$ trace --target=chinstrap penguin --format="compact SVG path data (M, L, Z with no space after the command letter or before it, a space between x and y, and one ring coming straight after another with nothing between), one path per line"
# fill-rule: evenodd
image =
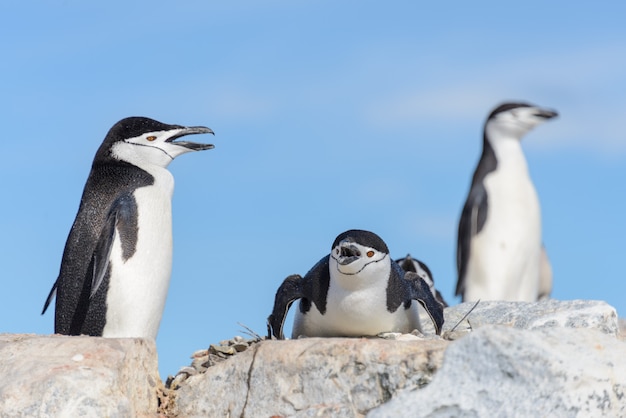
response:
M212 149L213 145L177 140L185 135L213 133L210 129L202 126L188 127L165 124L145 117L130 117L117 122L109 131L95 156L82 196L77 215L69 234L63 254L59 275L45 303L42 314L44 314L56 291L55 333L69 335L156 338L170 281L172 257L172 229L171 202L174 186L173 176L166 168L176 157L187 152Z
M406 272L390 257L388 247L381 238L372 232L361 230L350 230L338 235L331 247L331 253L325 256L303 277L296 274L287 277L277 291L272 313L268 318L268 336L283 339L283 325L289 308L295 300L300 299L299 308L295 313L292 339L302 336L315 337L344 337L373 336L385 332L398 332L407 333L416 329L421 330L416 300L422 305L434 323L436 334L440 333L444 321L443 307L433 296L427 283L415 272Z
M405 258L396 259L395 261L404 271L417 273L428 285L431 292L437 301L442 304L444 308L450 306L445 301L440 292L435 288L433 275L427 265L421 261L412 257L409 253Z
M542 242L540 204L535 188L529 174L526 160L521 145L521 138L534 127L558 116L557 112L524 103L503 103L491 112L484 125L483 148L459 222L457 248L457 270L458 276L456 295L462 295L462 301L488 300L533 301L550 293L551 283L551 270ZM542 277L542 272L548 273L550 277Z

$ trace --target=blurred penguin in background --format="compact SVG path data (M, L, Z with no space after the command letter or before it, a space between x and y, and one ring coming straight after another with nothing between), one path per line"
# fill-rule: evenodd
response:
M558 116L557 112L525 103L504 103L494 109L489 115L484 125L483 148L481 156L472 178L471 186L458 224L457 265L458 278L456 292L465 301L486 300L535 301L549 296L552 288L552 270L542 240L540 205L536 190L530 177L526 160L520 141L532 128Z

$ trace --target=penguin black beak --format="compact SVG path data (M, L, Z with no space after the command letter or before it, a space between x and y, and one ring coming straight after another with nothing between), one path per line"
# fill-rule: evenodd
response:
M210 128L201 126L194 127L184 127L176 134L164 141L172 143L177 139L187 135L200 134L209 133L214 135L214 132ZM214 144L206 144L198 143L187 141L176 141L175 144L189 149L195 151L207 150L214 148Z
M357 247L351 244L340 244L340 253L338 259L337 257L337 262L341 265L347 265L357 260L361 257L361 253Z
M535 116L546 119L550 119L554 118L558 116L558 114L556 111L544 109L538 109L538 110L535 114Z

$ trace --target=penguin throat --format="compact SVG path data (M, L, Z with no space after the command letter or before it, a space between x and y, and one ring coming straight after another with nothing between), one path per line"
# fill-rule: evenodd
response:
M117 160L124 161L139 167L154 166L165 168L172 162L175 157L160 147L146 144L139 144L134 142L123 140L113 145L110 152L112 157Z
M357 262L357 265L343 266L338 264L332 263L330 272L331 278L331 283L346 291L352 292L358 290L368 289L380 283L386 284L390 273L390 264L386 256L378 260L367 260L367 263ZM353 267L355 270L346 269L346 267Z
M168 157L170 158L170 161L174 160L174 157L169 154L168 152L163 149L159 147L146 144L135 143L127 142L129 144L136 146L151 148L155 149L162 152L163 153Z

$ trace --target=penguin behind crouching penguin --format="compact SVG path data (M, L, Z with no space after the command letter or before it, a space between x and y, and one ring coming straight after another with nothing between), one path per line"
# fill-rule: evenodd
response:
M432 294L438 302L442 304L444 308L449 306L439 291L435 288L433 274L426 264L419 260L412 258L410 254L407 254L407 256L403 258L397 259L394 261L405 271L410 272L414 272L428 284Z

